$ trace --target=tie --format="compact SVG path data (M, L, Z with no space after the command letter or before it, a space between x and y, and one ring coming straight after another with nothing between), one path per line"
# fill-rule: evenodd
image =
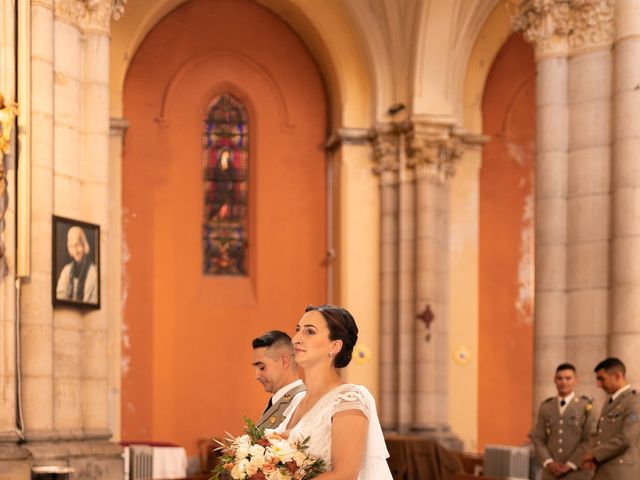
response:
M560 402L560 406L563 407L565 406L566 402L563 398Z
M608 401L609 404L612 403L613 399L611 396Z
M269 401L266 408L265 409L263 413L264 413L269 410L272 406L273 405L272 398L272 396L269 400Z

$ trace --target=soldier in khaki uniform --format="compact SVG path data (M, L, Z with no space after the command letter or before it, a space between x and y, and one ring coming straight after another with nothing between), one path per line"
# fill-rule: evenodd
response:
M594 480L640 480L640 392L632 388L626 380L626 368L622 361L614 357L603 360L595 369L597 385L610 395L608 402L604 406L600 414L595 435L592 443L592 447L584 457L583 466L595 470Z
M289 408L295 408L303 396L305 389L303 382L299 379L294 358L293 344L288 334L274 329L253 340L253 364L256 374L256 379L263 385L266 392L273 393L268 404L260 418L256 423L257 427L275 428L283 421Z
M576 480L592 479L592 472L581 468L583 456L588 449L589 439L595 428L596 417L593 412L593 397L575 395L574 389L577 382L575 367L567 362L557 367L554 380L559 395L543 400L538 412L533 438L536 454L543 467L542 480L549 480L560 478Z

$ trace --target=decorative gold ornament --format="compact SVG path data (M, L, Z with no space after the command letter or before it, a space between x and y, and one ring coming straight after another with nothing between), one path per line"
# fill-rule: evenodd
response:
M364 365L371 359L372 355L371 351L365 344L359 344L354 347L353 358L356 363L360 365Z
M471 355L468 350L465 346L458 346L453 353L453 358L455 362L459 365L463 366L469 363Z
M14 102L6 104L4 97L0 92L0 153L4 154L8 154L10 149L11 134L16 116L18 116L19 112L17 103ZM2 179L4 177L4 168L2 165L1 170Z

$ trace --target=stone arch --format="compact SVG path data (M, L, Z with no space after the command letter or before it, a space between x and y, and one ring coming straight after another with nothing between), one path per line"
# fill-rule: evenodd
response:
M373 77L362 40L358 35L359 30L352 18L339 2L319 2L308 4L300 0L254 0L269 9L281 18L301 37L320 67L325 83L329 99L332 131L341 126L368 128L372 119ZM110 56L110 111L112 117L122 117L122 93L125 77L132 58L141 42L158 21L187 0L164 0L156 2L140 2L128 4L125 15L118 21L112 23L112 32Z

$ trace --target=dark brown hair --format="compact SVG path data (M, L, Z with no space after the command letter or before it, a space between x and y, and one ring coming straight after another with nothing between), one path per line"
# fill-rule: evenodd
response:
M345 309L341 307L329 305L323 305L315 306L309 305L304 312L317 311L322 315L326 323L329 330L329 340L342 340L342 348L334 358L333 363L336 368L344 368L350 363L352 356L353 349L357 341L358 335L358 328L352 315Z

